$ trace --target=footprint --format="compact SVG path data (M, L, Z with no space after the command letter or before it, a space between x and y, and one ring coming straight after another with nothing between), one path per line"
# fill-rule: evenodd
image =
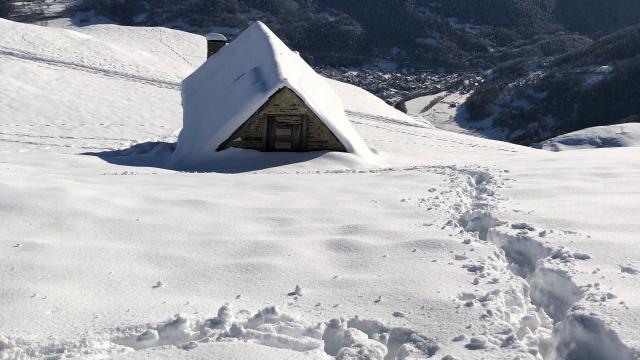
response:
M288 293L287 296L301 296L303 295L303 291L300 285L298 283L293 291Z
M627 266L619 265L620 268L622 273L625 273L633 275L640 273L640 271L630 266Z

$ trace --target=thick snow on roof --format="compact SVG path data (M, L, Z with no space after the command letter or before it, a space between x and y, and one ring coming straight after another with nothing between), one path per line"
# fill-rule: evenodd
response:
M349 152L365 158L371 154L369 149L348 120L341 100L324 78L319 75L298 55L293 52L273 33L262 22L255 22L221 51L213 56L192 74L182 82L182 93L184 114L183 127L173 159L174 164L188 166L202 164L215 158L218 146L226 140L266 102L275 92L284 87L288 87L296 93L336 136Z
M534 147L551 151L559 151L588 149L618 147L629 147L640 146L640 123L626 123L606 126L593 127L565 134L559 136L534 145Z
M382 100L371 93L357 86L327 78L325 79L343 101L344 108L348 116L383 119L392 122L423 127L432 127L429 123L419 118L413 117L406 114L389 105Z

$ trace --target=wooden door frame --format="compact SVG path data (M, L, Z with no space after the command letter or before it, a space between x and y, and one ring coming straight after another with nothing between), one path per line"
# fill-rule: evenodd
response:
M309 120L309 116L304 114L266 114L266 122L265 135L263 149L266 152L301 152L305 150L307 138L306 134ZM299 148L290 150L279 150L275 149L275 143L272 146L272 141L275 142L275 130L274 124L276 124L278 118L282 117L299 117L302 124L301 135L301 143L299 144Z

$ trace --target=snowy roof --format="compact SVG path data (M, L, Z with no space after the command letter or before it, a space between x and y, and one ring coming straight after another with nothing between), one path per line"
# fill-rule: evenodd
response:
M349 152L364 157L371 154L368 148L349 121L345 113L342 101L325 79L316 73L303 59L288 48L267 26L260 22L256 22L239 35L236 39L215 55L211 57L199 68L182 82L183 114L183 128L180 134L173 161L181 163L202 163L215 156L215 150L257 111L275 93L281 88L286 87L294 91L333 133Z
M210 33L206 35L206 40L211 41L227 41L227 38L223 35L219 33Z

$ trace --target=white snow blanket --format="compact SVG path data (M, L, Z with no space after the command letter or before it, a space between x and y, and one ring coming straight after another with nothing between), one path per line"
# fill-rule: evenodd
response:
M573 132L558 136L540 143L534 144L533 147L551 151L559 151L589 149L620 147L629 147L640 146L640 123L627 123L614 125L593 127Z
M183 120L179 81L205 62L205 38L173 30L105 25L63 29L39 27L0 20L0 351L0 359L104 358L125 359L488 359L636 359L640 348L640 249L638 245L640 202L640 147L554 153L434 129L388 107L361 89L331 81L352 124L375 152L380 165L351 161L357 155L332 153L265 158L236 148L235 157L243 162L199 173L174 171L166 166Z
M371 155L369 149L348 120L341 100L324 78L319 75L297 54L292 51L269 29L262 22L255 22L242 33L232 42L210 58L192 74L182 82L182 95L184 114L184 124L174 156L173 163L179 166L189 166L215 161L216 155L215 149L226 140L263 105L275 92L284 87L293 90L333 133L349 152L365 158Z

